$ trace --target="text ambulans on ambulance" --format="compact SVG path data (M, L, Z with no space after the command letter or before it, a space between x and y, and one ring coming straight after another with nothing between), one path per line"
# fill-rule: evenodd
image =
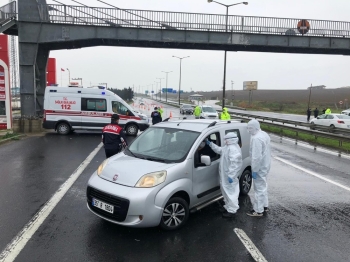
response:
M120 115L119 125L123 127L128 135L137 135L138 131L143 131L149 127L148 119L145 115L135 112L132 107L128 105L125 101L111 91L98 89L66 87L52 87L48 86L45 91L44 104L44 115L43 128L48 129L54 129L60 134L65 135L74 130L102 130L105 125L110 123L111 115L115 113Z

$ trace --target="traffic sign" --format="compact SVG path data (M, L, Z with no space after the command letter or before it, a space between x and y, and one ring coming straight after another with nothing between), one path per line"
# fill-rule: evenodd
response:
M300 20L297 25L297 28L300 33L304 35L305 34L309 31L310 27L310 23L307 20L303 19L304 20Z
M343 101L339 101L339 104L342 105L343 103Z

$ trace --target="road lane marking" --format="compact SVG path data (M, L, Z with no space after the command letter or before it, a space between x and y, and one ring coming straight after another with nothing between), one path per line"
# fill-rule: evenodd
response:
M290 162L286 160L279 157L274 157L275 159L280 161L284 163L302 171L316 177L332 184L342 188L346 190L350 191L350 188L341 184L337 182L335 182L314 172L297 165Z
M235 227L234 231L245 247L251 255L256 262L267 262L267 261L260 251L258 249L246 234L242 229L236 228Z
M101 142L90 154L79 166L67 180L61 186L51 198L32 218L14 238L0 254L0 262L13 262L18 255L45 220L59 202L82 173L101 148L103 144Z

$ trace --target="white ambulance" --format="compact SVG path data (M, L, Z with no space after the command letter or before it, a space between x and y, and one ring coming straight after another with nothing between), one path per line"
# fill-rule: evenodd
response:
M143 131L149 127L149 121L146 116L137 112L122 99L111 91L91 88L61 87L56 87L48 86L45 91L44 104L44 113L43 128L48 129L55 129L59 135L66 135L75 130L102 130L105 125L110 123L112 114L116 113L120 115L119 125L122 126L128 135L137 135L138 131Z

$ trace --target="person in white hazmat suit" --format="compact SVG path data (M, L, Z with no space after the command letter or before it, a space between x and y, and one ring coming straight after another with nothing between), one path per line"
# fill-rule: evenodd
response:
M248 122L247 129L248 133L251 135L250 152L251 163L252 169L252 173L254 189L255 194L254 195L253 206L253 210L246 214L253 217L259 217L263 216L263 212L269 211L268 206L267 178L270 168L271 163L270 142L270 138L268 134L260 129L260 125L257 120L253 119Z
M211 148L215 153L222 155L220 160L219 169L219 178L221 191L224 199L225 204L224 207L227 210L221 215L225 218L230 218L234 217L236 213L239 208L238 199L240 190L238 177L240 173L242 166L242 154L241 149L238 144L238 138L236 134L232 132L229 133L224 136L225 146L221 147L218 146L208 140L205 141Z

